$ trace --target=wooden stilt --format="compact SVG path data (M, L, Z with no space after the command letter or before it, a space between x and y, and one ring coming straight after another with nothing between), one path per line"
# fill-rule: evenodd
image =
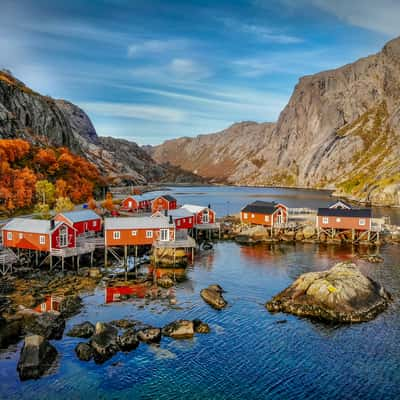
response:
M90 261L91 267L93 267L93 260L94 252L91 252Z
M176 264L176 249L174 246L174 267Z
M38 251L35 250L35 265L38 266Z
M125 245L124 248L124 259L125 275L125 281L127 281L127 275L128 271L127 266L127 245Z
M104 257L104 265L106 269L108 265L108 250L107 246L105 246Z
M64 274L64 256L62 256L62 271Z
M80 262L80 255L78 255L77 258L77 271L79 274Z
M53 258L51 254L50 256L50 272L52 270L53 266Z

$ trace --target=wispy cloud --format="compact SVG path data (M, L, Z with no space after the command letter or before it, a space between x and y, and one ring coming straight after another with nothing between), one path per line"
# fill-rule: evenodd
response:
M129 57L133 58L146 55L157 55L162 53L180 51L184 51L188 49L189 45L189 41L182 39L178 39L158 40L160 39L143 40L137 39L135 43L129 44L127 53Z
M128 103L106 102L83 102L78 105L85 110L98 116L119 117L134 119L174 123L184 121L186 114L181 110L172 108L150 105Z
M297 36L289 35L281 31L265 26L256 24L244 23L241 21L231 18L218 18L228 29L247 34L251 35L255 37L259 40L264 42L282 44L297 44L303 42L303 39Z
M162 82L166 83L176 81L199 80L207 78L212 75L212 71L206 66L192 59L186 58L173 58L171 61L164 65L140 67L132 69L131 72L132 77L145 80L151 82Z

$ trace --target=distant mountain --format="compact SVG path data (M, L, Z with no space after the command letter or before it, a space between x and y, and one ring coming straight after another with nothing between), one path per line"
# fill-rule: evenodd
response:
M135 143L124 140L107 137L99 137L89 118L82 109L65 100L56 100L33 91L22 82L17 79L8 71L0 71L0 138L18 138L25 139L34 144L46 146L66 146L74 152L83 156L96 165L101 173L112 183L135 183L140 184L157 181L180 182L204 181L199 177L189 172L183 171L179 168L155 162L150 155Z
M171 140L148 150L156 161L164 161L218 181L234 184L291 186L335 189L336 193L354 199L380 205L400 205L400 37L386 44L382 51L340 68L301 78L294 91L288 104L281 113L276 124L246 122L233 125L224 131L214 134Z

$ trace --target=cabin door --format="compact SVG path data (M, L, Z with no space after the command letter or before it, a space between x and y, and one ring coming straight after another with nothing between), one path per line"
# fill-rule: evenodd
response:
M169 241L169 229L161 229L160 232L160 241Z
M207 210L205 210L202 215L202 222L205 224L209 223L209 214Z
M68 245L68 232L66 227L64 226L60 228L59 235L59 246L62 247L67 247Z
M283 217L282 212L283 211L279 210L277 216L277 224L279 224L279 225L283 223Z

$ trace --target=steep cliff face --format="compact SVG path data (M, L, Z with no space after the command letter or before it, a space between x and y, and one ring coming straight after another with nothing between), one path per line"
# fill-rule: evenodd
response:
M56 100L39 94L33 91L6 71L0 71L0 138L22 138L36 144L69 147L72 151L85 157L96 165L101 173L109 179L110 183L137 183L142 184L154 181L202 181L198 176L167 165L159 165L152 159L150 155L135 143L109 137L99 137L89 118L82 109L71 103L64 100Z
M280 115L276 125L247 123L234 125L221 133L169 141L152 149L151 153L156 160L162 159L192 171L195 169L201 174L237 184L315 187L336 189L339 194L363 201L370 201L375 204L399 205L400 169L400 37L388 43L380 53L359 60L341 68L301 78L292 95L289 102ZM185 160L199 159L192 167Z

